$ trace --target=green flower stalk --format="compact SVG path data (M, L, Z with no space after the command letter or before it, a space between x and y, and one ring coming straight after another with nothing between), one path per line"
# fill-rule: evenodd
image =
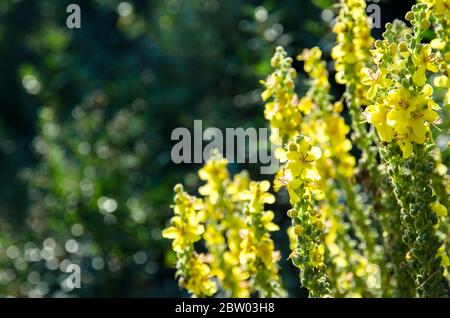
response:
M320 180L320 176L315 166L315 162L318 158L313 154L311 145L308 139L301 135L298 135L288 144L286 154L287 163L283 169L283 173L277 182L278 186L285 186L288 190L291 203L294 207L287 213L292 219L293 230L298 244L289 257L295 265L301 270L300 275L300 282L302 286L308 289L311 297L322 297L330 295L330 287L328 278L326 273L324 237L324 222L319 211L313 207L312 194L318 190L316 182Z
M275 197L268 192L270 185L269 181L252 182L245 171L230 178L227 168L227 160L215 153L199 172L200 178L206 182L199 190L201 199L188 195L180 184L175 187L174 209L175 215L171 220L171 225L163 231L163 237L173 240L172 247L177 256L176 275L179 279L179 284L195 297L218 296L245 298L257 293L261 297L281 297L287 295L281 286L278 263L281 254L276 250L270 233L279 229L273 221L274 212L264 210L264 205L275 203ZM203 254L196 252L194 244L206 247L207 252Z
M252 181L249 186L249 190L245 190L238 194L240 198L245 204L244 210L245 216L246 229L241 230L241 236L243 240L241 244L240 262L250 274L256 290L263 297L280 297L287 294L282 290L278 273L278 266L277 262L281 255L275 251L274 244L270 236L270 232L279 230L279 226L273 223L274 213L271 211L264 211L264 204L273 204L276 198L271 194L267 192L271 186L269 181L254 182Z
M323 191L325 201L320 203L320 210L323 210L328 221L325 238L328 243L330 259L328 270L334 272L333 279L334 287L343 295L350 290L353 295L365 295L374 296L367 283L372 277L372 270L375 266L383 267L380 256L381 250L376 241L378 234L375 228L371 227L369 220L364 212L365 208L354 183L355 182L354 173L356 160L350 153L352 146L351 142L346 137L350 130L341 114L343 110L343 103L339 101L333 104L331 95L326 62L321 60L322 52L317 46L309 50L305 49L296 59L304 62L304 70L308 76L307 84L309 88L305 96L300 99L299 107L304 114L301 126L301 133L308 136L311 140L311 144L321 149L322 154L316 165L321 176L320 187ZM350 218L360 243L350 237L346 214ZM343 211L339 198L345 199L348 211ZM361 253L370 255L370 263ZM351 283L349 283L349 273L351 273ZM345 269L346 274L339 275Z
M384 69L392 70L384 80L390 85L381 85L377 92L373 94L372 99L375 103L367 108L366 113L368 121L375 126L382 142L380 153L383 160L387 165L387 170L395 196L401 209L400 215L403 228L403 240L408 250L405 256L405 265L415 282L416 294L421 297L439 297L446 294L444 282L441 249L443 243L439 238L436 231L438 220L437 213L442 213L442 208L432 187L433 172L435 163L432 154L434 147L430 126L438 117L436 111L439 107L432 98L433 88L427 84L426 70L436 72L437 57L429 44L421 44L423 36L430 26L426 11L427 5L417 4L406 16L413 26L412 31L404 33L403 40L397 43L396 25L388 24L383 41L377 41L374 53L377 58L378 70L376 74L382 74ZM369 70L369 75L374 74Z
M362 247L366 252L371 262L380 263L380 251L377 245L378 235L374 221L377 216L373 207L384 210L379 194L382 190L383 185L378 168L377 151L373 141L377 138L372 131L368 131L363 119L363 106L368 105L367 92L364 86L364 69L374 63L370 51L374 42L367 21L365 0L341 0L339 14L333 32L337 34L336 45L332 51L332 57L335 61L336 81L340 84L345 85L344 97L351 117L352 139L361 152L356 178L363 187L371 202L364 202L359 194L360 190L346 178L341 180L342 186L346 194L350 212L350 216L358 237L362 243Z
M195 250L194 243L200 241L205 229L202 223L202 216L200 212L203 208L203 204L202 200L188 195L183 189L182 184L177 184L174 189L175 193L173 209L174 209L175 216L171 218L171 226L165 229L162 234L164 238L172 239L172 247L177 256L177 270L176 274L180 286L184 287L193 295L199 297L211 296L217 292L217 288L216 284L212 279L210 266L204 261L206 258L203 254L198 254Z
M230 192L230 188L236 191L243 191L243 187L247 182L241 179L239 184L233 185L227 169L227 160L217 153L214 153L210 160L198 171L199 177L206 183L199 188L199 192L203 197L205 204L204 214L207 221L205 233L203 236L206 247L212 257L212 262L211 266L219 281L225 295L229 297L234 297L245 298L251 296L251 289L248 282L249 274L240 264L239 260L240 250L240 246L243 240L239 232L240 229L246 227L243 218L242 204L238 206L234 201Z
M364 76L363 69L373 64L373 60L370 51L374 42L367 20L366 10L366 2L363 0L340 0L340 9L336 24L332 30L337 36L336 45L332 51L332 57L335 61L336 75L336 81L340 84L344 84L346 88L344 95L348 109L352 119L353 140L362 153L360 161L360 174L368 173L370 177L365 179L371 182L366 186L370 193L374 194L372 199L377 199L375 194L380 187L381 181L377 169L376 149L373 145L374 139L372 132L368 132L362 116L363 112L363 106L368 105L367 94L363 84L364 80Z
M298 97L295 91L295 80L297 76L297 72L292 66L293 59L289 57L282 47L277 47L276 52L271 61L271 65L275 71L269 75L265 81L261 81L265 88L261 96L265 103L264 116L270 123L272 129L270 138L272 143L281 148L288 140L298 133L302 117L300 108L298 106Z
M407 245L402 240L403 227L399 211L399 206L395 197L393 188L388 178L383 178L385 184L383 188L387 190L381 194L384 208L386 209L381 210L379 218L383 228L384 256L384 261L386 264L386 270L388 271L387 280L384 284L385 287L383 293L384 297L409 298L415 296L415 283L411 276L406 269L405 256L408 251ZM384 164L383 171L387 168Z
M392 144L381 149L382 158L388 163L388 172L394 188L394 192L401 209L401 220L404 228L403 239L408 248L405 258L405 262L409 272L415 280L417 294L421 297L441 297L446 295L443 275L444 269L441 263L442 257L437 254L443 243L436 234L435 228L438 221L437 215L433 210L431 204L436 201L436 197L433 193L430 176L433 168L431 153L434 145L415 145L415 156L405 161L401 156L398 146Z

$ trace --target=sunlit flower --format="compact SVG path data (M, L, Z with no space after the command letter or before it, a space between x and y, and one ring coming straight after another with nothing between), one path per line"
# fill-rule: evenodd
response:
M432 49L430 45L426 44L421 47L418 52L413 54L412 59L413 63L416 68L416 70L413 75L413 80L417 85L421 86L425 85L426 81L426 69L434 73L438 72L438 68L436 64L437 56L436 54L432 52Z

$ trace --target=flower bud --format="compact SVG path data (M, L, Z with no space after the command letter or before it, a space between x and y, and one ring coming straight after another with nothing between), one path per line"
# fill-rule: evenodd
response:
M407 21L410 21L414 19L414 12L410 11L406 13L405 18Z
M408 51L408 46L407 42L403 41L401 41L398 46L400 52L403 53Z
M297 145L294 143L292 142L288 144L288 150L292 152L294 152L298 151Z
M299 236L303 234L304 233L304 229L301 225L297 225L294 227L294 231L295 235Z
M426 30L429 29L430 25L430 23L428 19L425 19L421 20L421 25L420 25L422 29Z
M279 65L281 60L279 56L277 55L275 55L271 60L271 65L273 68L277 68Z
M287 213L288 217L293 218L295 218L298 214L296 210L295 209L291 209L287 211Z
M323 222L319 219L317 219L314 223L315 227L319 230L323 230L324 226Z
M397 51L397 47L398 48L396 43L391 43L390 47L390 51L393 56Z
M183 190L183 185L181 184L176 184L174 187L174 191L177 193L181 193Z

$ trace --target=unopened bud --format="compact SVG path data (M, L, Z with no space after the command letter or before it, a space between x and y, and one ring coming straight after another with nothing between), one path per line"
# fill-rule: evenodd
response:
M317 229L319 230L323 230L324 226L323 222L319 219L317 219L317 220L314 224Z
M183 191L183 187L182 184L176 184L174 187L174 191L177 193L179 193Z
M410 21L414 19L414 12L410 11L405 15L405 19L408 21Z
M298 148L296 144L292 142L288 144L288 150L292 152L294 152L298 151Z
M295 235L297 235L298 236L303 234L304 233L304 229L301 225L297 225L294 227L294 231Z
M431 25L428 19L425 19L421 20L421 25L420 25L422 29L426 30L429 29L430 25Z
M407 42L403 41L401 41L398 46L399 51L402 52L407 52L408 50L408 46Z
M295 218L298 214L296 210L295 209L291 209L287 211L287 213L288 217L293 218Z

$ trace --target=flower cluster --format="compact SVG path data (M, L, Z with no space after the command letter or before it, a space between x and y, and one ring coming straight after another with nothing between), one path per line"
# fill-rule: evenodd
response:
M179 284L195 296L212 296L218 291L229 297L248 297L257 291L261 297L273 297L282 296L284 292L281 287L277 263L280 257L270 236L270 232L278 230L278 226L273 223L274 212L264 210L264 205L274 203L275 197L268 192L270 185L269 181L256 182L250 181L248 175L244 172L236 175L231 179L227 170L227 161L215 153L199 172L199 177L206 183L198 189L203 199L198 199L183 192L180 184L176 188L174 215L171 221L172 225L163 232L163 236L173 240L172 247L177 256L177 273L180 277ZM208 254L197 254L193 245L197 242L202 243L207 250Z
M203 208L203 204L202 200L187 194L183 189L182 185L179 184L175 186L175 194L173 207L175 216L171 217L171 225L163 231L163 237L172 239L172 247L177 256L177 275L179 278L179 284L184 287L191 293L199 297L206 296L211 296L217 292L217 288L216 284L212 279L210 266L205 261L205 255L198 254L195 250L194 243L200 241L205 230L203 223L204 215L200 212Z
M362 204L360 196L354 184L355 164L357 160L349 153L353 146L347 136L351 129L345 122L341 114L343 107L343 101L333 102L329 91L328 74L325 61L321 61L322 51L316 47L310 50L306 50L298 56L298 60L304 61L304 69L308 76L308 83L310 87L306 95L316 105L308 115L303 118L301 128L301 133L309 137L316 150L320 149L321 155L315 163L321 177L318 183L323 193L322 199L318 205L320 211L323 211L328 220L325 235L325 239L330 249L330 261L329 270L333 272L333 283L336 288L336 294L346 295L350 289L352 294L368 294L366 281L370 281L372 265L362 253L370 255L372 262L379 263L379 257L374 256L376 246L375 242L377 235L370 225L366 209ZM354 228L359 239L362 250L355 248L358 244L351 237L348 231L350 225ZM349 273L359 274L359 279L349 279ZM340 199L344 199L347 203L347 210L341 206ZM347 224L346 217L350 219L352 224Z
M249 272L254 282L256 290L260 291L262 297L270 297L279 294L279 282L277 276L278 269L276 264L280 257L279 253L275 251L274 243L270 237L270 232L279 230L279 227L273 221L275 214L271 211L264 211L264 204L273 204L276 198L271 194L267 192L270 187L270 182L266 181L256 182L252 181L249 185L248 189L239 193L239 197L245 204L244 208L246 228L241 230L242 241L240 246L241 250L240 257L240 262Z
M435 1L427 0L429 1L422 1L427 4L427 15L434 26L436 37L430 42L430 46L435 50L435 53L439 62L439 71L442 74L434 79L434 85L439 88L443 88L445 91L444 103L446 106L450 105L450 27L450 16L449 18L450 5L445 1Z
M388 172L394 191L395 196L401 209L401 217L403 228L403 240L408 248L405 258L409 273L416 283L417 291L420 296L436 297L444 294L443 274L444 270L439 259L445 263L446 258L441 256L442 242L436 232L437 217L446 215L446 209L438 203L432 183L435 162L432 155L433 143L431 125L437 121L439 106L434 100L432 87L428 82L428 73L438 73L441 55L433 49L431 44L422 43L424 35L430 28L430 10L438 10L440 4L428 2L428 4L416 4L405 17L412 25L411 30L401 23L387 24L383 40L376 41L373 53L377 58L377 71L367 70L368 77L378 78L377 85L370 96L374 104L366 109L367 121L374 125L384 146L380 147L381 156L388 166ZM449 15L450 11L439 11L438 16ZM373 85L369 80L366 84ZM397 31L403 28L403 32ZM432 46L436 46L435 40ZM390 70L389 74L384 70Z
M248 178L243 175L235 178L236 185L232 185L227 168L227 161L218 154L214 154L204 167L199 170L199 176L201 180L205 181L205 184L199 188L199 193L204 197L205 205L204 210L208 221L204 238L205 244L212 258L212 268L224 290L228 296L237 297L249 297L251 292L248 280L250 276L248 271L244 267L240 265L240 246L242 239L239 232L245 225L242 209L238 209L236 205L240 201L235 201L229 192L230 186L234 191L242 191L244 186L248 183Z
M364 174L366 169L373 180L371 187L375 188L379 187L379 181L377 177L375 152L372 146L373 140L371 134L367 132L366 128L362 120L362 107L368 104L367 98L372 92L367 91L364 85L365 76L364 70L372 65L373 61L370 51L374 43L368 23L368 19L366 13L366 4L364 0L341 0L339 4L340 8L336 23L332 31L336 34L336 45L332 48L331 56L335 62L336 76L337 83L345 85L345 92L344 96L352 119L353 139L357 147L363 152L360 161L360 169Z
M361 105L365 105L365 90L361 82L363 68L370 64L371 59L370 52L374 41L372 37L366 13L366 4L364 0L340 0L340 10L333 31L337 36L337 44L332 51L332 57L336 62L335 66L336 70L336 81L341 84L353 84L354 97Z
M367 120L376 127L381 140L384 142L397 141L403 153L403 158L407 159L413 154L413 143L420 144L424 144L426 139L430 134L430 125L439 117L435 110L439 108L432 98L433 89L430 85L426 85L415 96L414 92L407 88L402 86L397 87L391 86L389 91L385 97L380 97L375 104L367 107Z
M314 154L314 152L308 138L298 134L294 139L290 141L286 148L285 158L287 161L282 171L282 176L278 179L278 184L287 188L293 209L288 211L288 216L292 218L293 233L295 234L297 243L290 256L295 266L301 268L301 284L308 289L311 297L321 297L329 294L329 283L326 274L326 267L324 261L325 248L323 244L323 237L324 223L319 212L312 207L312 197L318 190L316 182L321 178L315 166L318 154Z
M366 2L362 0L341 0L339 4L340 9L333 31L336 35L336 44L331 53L332 58L335 62L336 76L337 83L344 84L345 88L344 98L351 118L352 140L362 153L355 173L356 177L365 181L361 184L367 196L374 204L361 211L362 206L361 202L355 202L354 206L358 212L357 221L363 235L365 223L371 227L371 220L376 218L374 206L385 209L378 194L383 191L382 186L383 185L377 163L377 152L374 146L376 139L372 131L367 131L363 118L363 107L369 104L368 98L378 86L386 84L381 78L383 74L379 74L380 80L371 91L366 89L367 80L365 70L374 64L374 60L371 55L371 50L374 42L366 13ZM357 199L357 190L354 185L352 191ZM371 241L375 239L372 234Z
M266 102L264 113L265 117L270 123L272 130L271 141L276 145L281 146L299 130L301 119L301 114L299 106L298 96L295 92L295 81L297 74L295 70L292 66L293 61L281 47L278 47L274 56L271 61L271 66L276 70L267 77L266 81L261 81L266 88L262 94L263 101Z

